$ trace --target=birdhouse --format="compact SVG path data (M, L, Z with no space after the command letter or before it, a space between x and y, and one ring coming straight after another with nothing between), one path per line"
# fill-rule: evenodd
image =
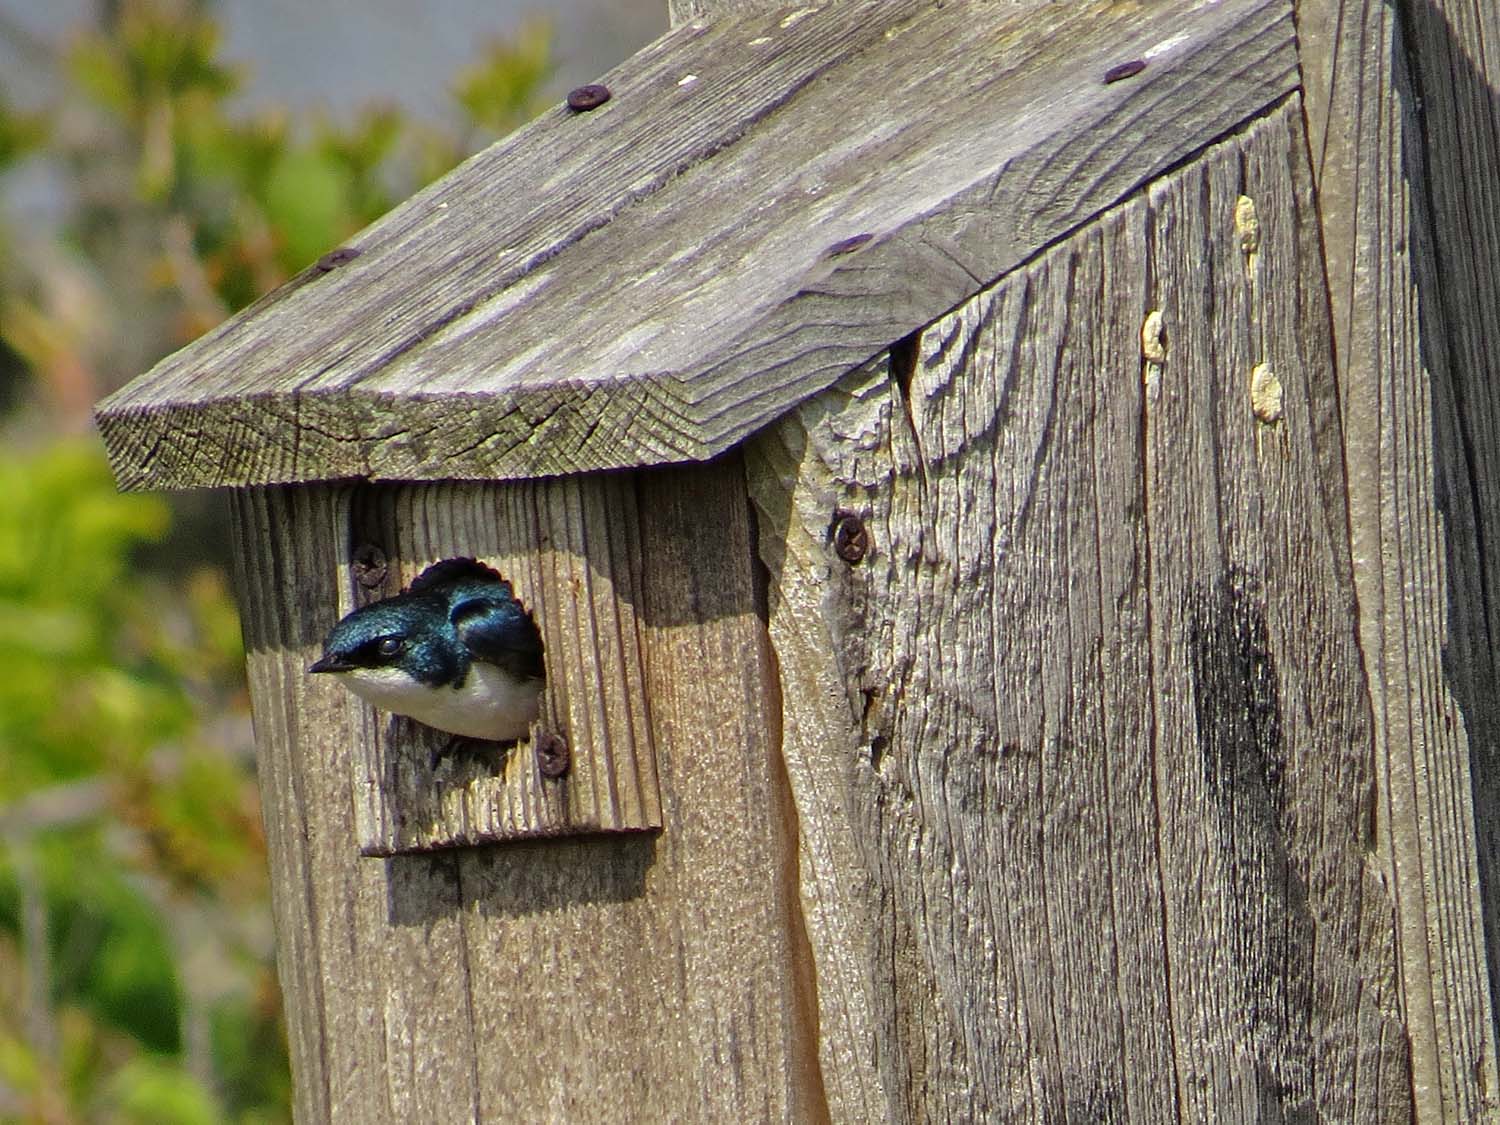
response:
M1485 363L1494 292L1469 283L1496 237L1463 202L1500 168L1494 77L1443 84L1479 52L1479 32L1332 0L1010 3L846 0L689 19L601 80L435 183L274 292L105 401L98 422L122 488L224 490L232 519L300 1120L1026 1120L1477 1119L1495 1111L1493 833L1480 831L1498 786L1470 757L1493 743L1494 647L1484 622L1493 566L1478 549L1500 512L1457 439L1492 415ZM535 719L519 739L449 752L447 736L307 672L334 623L452 558L492 567L539 629L545 673Z

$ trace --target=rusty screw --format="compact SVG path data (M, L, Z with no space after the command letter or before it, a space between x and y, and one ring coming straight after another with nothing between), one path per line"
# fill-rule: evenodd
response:
M830 529L830 539L836 554L848 564L857 564L864 558L870 547L870 537L867 527L859 516L847 511L837 511L834 516Z
M364 543L354 551L351 563L354 576L358 584L367 589L374 589L383 585L388 569L387 555L380 547L372 543Z
M560 735L551 731L540 731L534 741L534 752L540 772L546 779L558 779L568 772L571 762L570 749L565 739Z
M346 246L327 252L316 261L316 268L321 272L329 272L361 255L362 251L358 247Z
M841 240L831 245L827 251L827 255L831 257L849 253L861 247L873 239L874 235L870 233L860 233Z
M612 95L608 87L601 84L590 84L573 89L567 96L566 103L570 109L576 112L585 112L596 108L609 101Z
M1144 60L1137 59L1118 64L1109 68L1104 74L1104 84L1110 84L1135 76L1144 70L1147 64Z

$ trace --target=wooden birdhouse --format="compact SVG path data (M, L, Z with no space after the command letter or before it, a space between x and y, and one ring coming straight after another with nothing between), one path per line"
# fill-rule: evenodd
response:
M1500 157L1496 25L1444 0L1368 5L1339 0L1170 0L1101 2L832 0L792 8L710 4L576 98L471 160L101 405L98 422L122 488L224 489L231 504L299 1119L304 1121L1477 1120L1497 1112L1494 1015L1497 746L1494 564L1482 544L1500 531L1494 450ZM546 672L540 717L520 743L453 758L438 735L305 672L335 621L453 556L478 558L503 574L542 630Z

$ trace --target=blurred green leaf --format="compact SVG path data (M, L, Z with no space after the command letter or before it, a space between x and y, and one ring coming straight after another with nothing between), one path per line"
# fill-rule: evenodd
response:
M513 37L494 40L487 44L479 61L460 72L453 85L453 95L475 124L499 134L506 133L535 114L539 90L553 71L550 24L541 18L526 21Z
M274 976L267 975L269 992L260 996L233 998L218 1006L213 1014L212 1035L215 1056L219 1063L220 1088L227 1107L242 1115L246 1122L270 1119L253 1114L255 1107L291 1104L291 1084L284 1059L286 1051L283 1029L274 1017L280 997L274 986Z
M0 812L12 835L0 837L0 1083L19 1098L26 1121L281 1122L290 1116L287 1050L264 920L269 894L254 771L247 755L242 640L224 566L200 566L211 550L198 550L191 574L160 563L184 539L214 543L223 526L195 523L172 533L172 509L159 497L117 495L96 440L51 437L82 430L89 401L251 301L458 162L477 138L376 105L348 120L294 118L278 107L246 111L230 104L240 78L220 57L220 34L208 0L112 0L59 57L58 104L35 116L15 112L0 92L0 172L24 157L47 162L67 188L62 235L15 237L0 213L0 410L27 410L23 442L0 442ZM502 133L532 114L552 61L548 25L536 21L488 47L453 85L471 128ZM33 964L21 942L21 882L11 846L24 819L28 902L46 914L53 1042L32 1044L20 980ZM190 1076L182 1023L208 1017L211 1040L212 1091ZM185 923L209 952L190 974L177 963ZM79 808L52 825L35 810L70 806Z
M134 92L125 60L115 44L102 34L83 37L73 45L69 57L71 75L78 88L97 105L121 117L129 117L135 102Z
M135 593L123 577L133 548L161 537L167 529L167 510L159 497L117 495L102 455L94 443L77 440L26 455L0 455L0 545L0 752L0 799L116 763L139 760L148 748L185 730L192 717L189 701L145 655L132 649L123 626Z
M162 837L158 845L171 854L174 867L183 876L204 885L224 884L227 897L237 897L236 888L259 888L261 881L249 867L262 865L262 854L246 844L258 840L259 826L249 822L255 806L245 791L250 782L235 764L221 757L198 755L186 758L177 774L150 790L150 824Z
M266 181L264 203L267 216L279 234L284 248L283 260L288 270L301 269L341 239L351 225L351 177L346 166L327 154L305 149L284 151L272 166Z
M41 114L28 114L19 112L13 108L0 91L0 172L5 170L40 148L48 136L46 117Z
M10 1034L0 1034L0 1082L9 1088L29 1093L35 1090L41 1079L42 1069L34 1051L18 1036Z
M124 0L112 26L80 34L68 54L69 69L76 83L98 106L138 125L154 102L206 96L215 101L234 92L239 82L233 69L218 60L219 36L217 24L194 5L173 6L142 0Z
M213 1098L201 1085L170 1061L149 1056L139 1056L126 1063L110 1083L105 1095L110 1119L123 1125L214 1125L222 1119Z
M116 864L108 863L97 834L84 832L50 832L41 843L43 874L50 907L54 996L58 1003L81 1005L154 1050L173 1051L179 1046L178 997L171 948L155 908L141 897Z

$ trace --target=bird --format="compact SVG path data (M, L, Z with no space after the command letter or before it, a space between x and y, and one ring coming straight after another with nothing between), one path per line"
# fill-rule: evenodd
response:
M430 565L401 593L356 609L337 622L324 640L321 657L307 669L309 673L334 675L346 688L370 704L463 739L508 743L524 737L539 712L539 698L545 679L542 637L530 614L515 597L511 585L496 570L472 558L452 558Z

